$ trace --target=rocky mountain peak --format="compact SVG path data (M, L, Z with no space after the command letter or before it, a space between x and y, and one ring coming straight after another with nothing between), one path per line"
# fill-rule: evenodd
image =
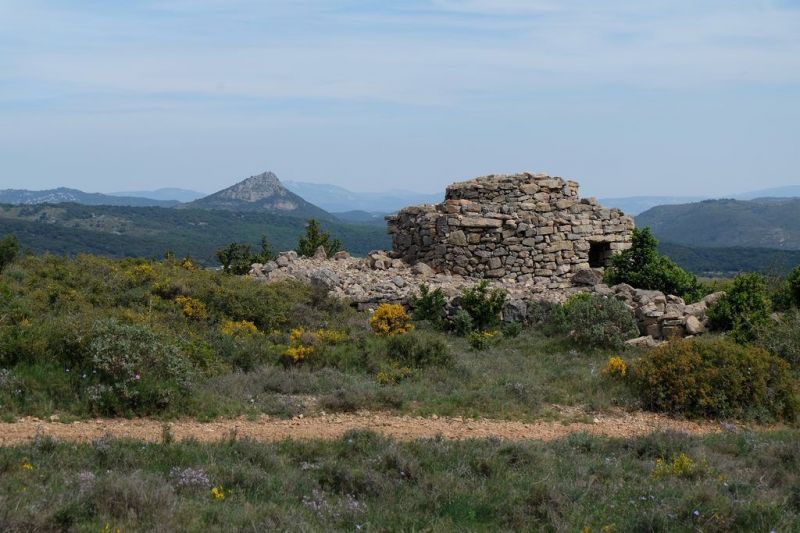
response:
M195 201L184 205L184 207L241 211L260 211L280 213L311 218L330 219L331 215L285 188L276 175L272 172L267 171L260 174L251 176L227 188Z
M287 191L278 178L273 172L268 171L261 174L252 176L232 186L217 193L221 198L246 202L256 202L277 196L283 196Z

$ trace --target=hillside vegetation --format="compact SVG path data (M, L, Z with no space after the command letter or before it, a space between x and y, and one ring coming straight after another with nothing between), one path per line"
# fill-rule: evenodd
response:
M598 531L793 530L800 521L797 432L798 347L796 311L784 329L776 329L743 306L752 284L734 282L723 305L735 328L748 319L759 347L735 344L728 338L692 339L650 350L624 348L620 340L636 334L633 316L620 302L585 293L559 305L532 306L526 323L500 321L506 294L480 283L463 291L455 314L444 316L442 294L421 288L410 315L401 305L384 304L371 313L359 312L308 285L292 282L271 284L197 267L189 260L154 261L95 257L18 256L14 238L0 239L0 408L7 423L27 414L68 423L80 418L148 416L165 421L159 444L102 436L89 443L60 442L42 432L26 444L0 448L0 530L144 530L158 528L203 531L242 529L520 530L527 529ZM175 440L168 421L238 416L310 417L366 410L432 417L483 417L521 421L550 420L588 424L608 413L631 421L624 411L644 408L681 417L719 419L738 424L782 421L786 431L740 431L701 438L667 432L616 440L577 433L553 442L508 442L495 438L458 442L435 438L402 443L360 430L329 441L263 443L229 434L216 443ZM786 280L784 306L800 306L800 269ZM758 299L767 307L766 285L757 283Z
M169 249L179 257L190 255L203 264L217 264L214 255L217 249L233 241L247 242L257 246L262 235L267 235L273 247L279 250L293 249L305 229L306 220L293 216L256 212L240 213L219 210L158 208L154 207L90 206L72 204L25 206L0 205L0 234L15 233L24 249L61 254L90 253L115 257L161 257ZM345 249L357 255L389 246L389 239L383 226L348 224L326 219L321 225L341 241Z
M785 198L748 201L726 200L712 200L680 205L665 205L652 208L636 217L637 227L648 226L660 241L695 247L714 247L771 248L786 250L800 250L800 198Z

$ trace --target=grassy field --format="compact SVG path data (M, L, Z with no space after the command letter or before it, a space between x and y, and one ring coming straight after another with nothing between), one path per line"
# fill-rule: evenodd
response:
M0 529L4 531L185 531L277 530L296 531L534 531L796 531L800 525L800 434L796 430L777 433L728 433L698 439L676 434L658 434L634 440L613 440L580 434L552 443L510 443L497 440L465 441L426 440L406 443L387 440L367 432L353 432L338 440L263 444L231 437L215 445L186 442L152 444L110 439L79 445L39 439L29 445L0 449Z

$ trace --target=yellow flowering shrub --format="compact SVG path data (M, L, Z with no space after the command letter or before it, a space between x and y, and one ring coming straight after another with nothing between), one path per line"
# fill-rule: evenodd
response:
M402 305L398 304L381 304L369 319L369 323L375 333L381 336L392 336L408 332L414 329L414 325Z
M627 366L624 360L618 356L614 356L609 358L606 366L602 373L605 375L614 378L624 378L627 374Z
M385 385L396 384L411 376L413 372L411 368L405 366L401 367L396 365L391 367L383 369L376 374L375 382L380 385Z
M182 308L184 315L188 318L198 320L202 320L208 318L208 312L204 303L191 297L185 296L177 296L174 301Z
M681 453L670 463L661 458L657 459L655 467L651 474L652 479L660 479L671 476L687 478L692 477L698 472L698 467L696 463L684 453Z
M194 271L198 269L198 268L192 261L192 260L187 257L182 260L179 264L180 267L186 270L190 271Z
M329 345L337 344L347 339L347 334L341 331L329 329L321 329L314 331L307 331L302 328L295 328L290 331L289 338L290 344L284 355L293 362L297 363L308 359L316 354L320 348Z
M135 284L141 284L152 281L156 279L156 273L151 264L147 263L143 263L133 267L125 272L126 279Z
M22 471L31 471L34 469L33 465L29 462L26 461L22 463L20 467Z
M473 331L468 336L468 341L471 347L476 350L483 350L488 348L497 337L497 332L493 331Z
M238 321L224 320L222 323L220 330L223 335L230 336L243 336L254 335L260 332L253 322L245 320Z

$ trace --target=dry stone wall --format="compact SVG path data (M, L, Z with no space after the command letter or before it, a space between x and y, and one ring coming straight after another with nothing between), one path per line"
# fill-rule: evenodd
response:
M476 278L511 278L549 288L570 287L572 277L580 271L604 266L611 255L629 247L634 221L619 210L602 208L594 198L579 199L577 182L541 174L523 173L512 175L492 175L454 184L447 188L444 203L409 207L387 219L395 256L410 264L425 263L440 272Z

